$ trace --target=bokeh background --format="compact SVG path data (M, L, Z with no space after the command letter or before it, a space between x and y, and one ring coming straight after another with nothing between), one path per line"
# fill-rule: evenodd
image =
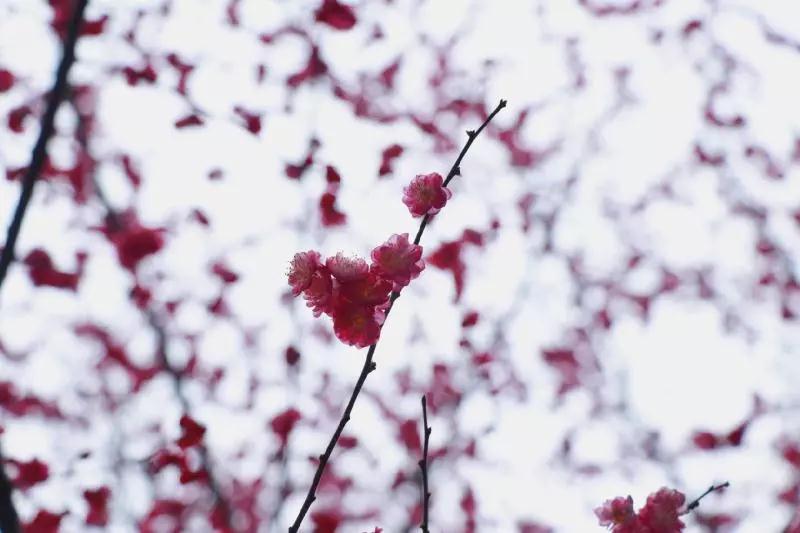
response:
M367 352L336 341L328 317L317 318L289 293L285 273L293 253L307 249L364 256L394 233L415 233L418 224L401 202L403 188L415 174L447 171L467 136L504 97L509 104L473 145L451 187L454 196L422 236L429 267L404 292L387 320L369 377L303 531L412 531L419 525L420 395L428 394L432 427L431 524L434 531L599 531L592 509L608 498L631 494L638 504L663 485L697 496L712 483L729 480L731 489L709 497L687 520L687 531L787 532L800 500L798 318L800 298L796 260L800 239L800 4L783 0L505 0L501 1L91 0L71 79L73 89L57 117L57 130L0 303L0 411L5 466L18 488L13 499L31 532L49 520L63 531L211 531L219 521L219 496L226 502L233 531L285 531L297 512ZM61 50L59 36L72 5L68 0L0 0L0 118L0 216L9 221ZM205 427L205 433L182 448L180 440L192 431L183 414Z

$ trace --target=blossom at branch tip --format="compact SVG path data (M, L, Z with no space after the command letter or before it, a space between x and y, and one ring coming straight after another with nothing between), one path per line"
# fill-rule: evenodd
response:
M392 282L394 290L398 291L409 284L411 280L417 278L425 267L425 263L422 259L423 247L409 242L407 233L394 234L384 243L373 249L371 253L372 264L371 271Z
M612 533L677 533L684 530L685 524L680 520L681 510L685 502L684 494L676 490L663 487L656 492L649 495L645 505L635 514L633 510L633 501L630 495L626 498L619 497L605 501L602 505L594 510L600 525L610 528Z
M419 217L436 214L445 205L447 201L452 195L451 191L443 186L443 179L441 175L435 172L429 174L421 175L417 175L408 186L403 189L403 202L408 208L413 217Z

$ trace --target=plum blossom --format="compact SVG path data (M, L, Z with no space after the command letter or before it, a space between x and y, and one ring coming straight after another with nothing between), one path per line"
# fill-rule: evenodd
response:
M605 501L602 505L594 510L601 526L609 527L613 533L677 533L684 530L685 524L680 520L680 516L686 512L681 510L685 502L685 495L679 491L663 487L656 492L649 495L645 505L635 514L633 510L633 501L630 495L626 498L619 497Z
M320 265L320 256L318 252L311 250L306 252L300 252L295 254L291 262L289 270L287 273L289 283L292 288L292 295L297 296L307 289L312 282L312 278L315 272Z
M648 496L645 506L640 509L638 515L639 519L646 531L659 532L673 532L682 531L684 527L684 523L679 519L681 509L685 501L685 495L679 491L663 487L655 493Z
M409 242L407 233L393 235L383 244L373 249L371 253L372 265L372 271L393 283L394 290L399 290L408 285L411 280L419 276L425 266L422 256L422 247Z
M340 252L335 256L326 260L326 266L334 277L340 282L344 283L366 278L369 271L369 267L364 259L355 257L348 257Z
M330 272L324 267L320 267L314 273L309 285L303 294L308 307L311 308L315 317L319 317L322 313L331 314L333 307L333 283Z
M360 257L349 257L340 252L322 262L319 253L312 250L295 254L287 273L288 281L294 296L302 295L317 318L323 313L331 316L335 335L344 343L362 348L374 344L378 340L381 328L392 301L390 297L391 291L399 291L420 274L424 267L421 246L408 242L408 234L395 235L372 251L372 265Z
M403 189L403 202L414 217L419 217L436 214L445 205L447 201L452 195L451 191L443 186L443 179L441 175L437 173L432 173L423 175L417 175L408 186Z
M618 497L605 501L602 506L596 508L594 511L599 520L600 525L605 526L613 526L615 531L617 530L616 526L623 525L627 523L634 522L636 519L633 507L633 500L631 496L626 497L628 498Z
M361 305L343 300L337 303L333 313L333 325L336 336L344 343L361 348L372 345L378 340L381 326L376 318L374 307L366 305Z
M364 278L345 283L341 283L338 288L338 296L342 299L361 305L377 305L385 303L388 299L392 286L390 282L374 272L371 272Z

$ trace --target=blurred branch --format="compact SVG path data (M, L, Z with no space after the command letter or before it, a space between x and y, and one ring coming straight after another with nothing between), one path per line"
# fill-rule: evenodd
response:
M319 456L319 463L311 485L301 508L294 522L289 528L289 533L297 533L304 518L316 498L316 490L321 480L323 472L340 437L346 424L350 419L352 410L360 392L369 374L376 369L376 364L373 360L374 353L377 345L377 341L369 347L362 369L346 407L337 427L326 448L324 453ZM503 109L507 104L506 100L500 100L499 104L488 116L477 130L467 130L468 139L451 168L443 184L445 187L453 177L460 175L460 164L473 142L499 111ZM425 215L421 223L413 243L418 246L425 228L430 217ZM400 293L395 291L391 295L390 302L385 314L387 318L394 304Z
M428 483L428 459L429 437L431 433L431 428L428 424L426 398L423 394L421 401L423 414L423 428L424 432L423 449L423 457L418 463L421 471L422 479L423 518L420 527L423 533L430 533L428 528L430 493Z
M0 257L0 289L5 281L10 265L14 258L16 244L26 212L31 200L35 184L44 166L47 156L47 145L54 132L55 115L68 90L68 75L71 67L75 60L75 48L88 0L77 0L73 14L68 25L63 47L63 53L57 69L55 82L49 94L49 98L45 112L42 118L40 131L32 152L31 161L26 170L22 179L20 196L11 221ZM19 521L12 497L13 486L4 471L2 455L0 455L0 530L6 533L17 533L19 529Z
M159 364L169 375L177 398L184 414L191 416L189 403L183 389L183 378L181 372L170 364L167 354L168 337L166 331L157 314L153 309L148 308L142 310L151 329L157 340L156 356ZM206 474L208 487L214 498L215 503L221 511L222 518L228 528L231 529L231 508L221 489L219 481L214 474L208 449L203 440L198 445L197 449L199 453L201 467ZM105 212L105 219L110 228L115 231L125 230L125 221L111 204L97 180L93 174L92 183L95 195L102 205ZM89 154L89 138L87 130L87 118L81 111L72 98L69 102L74 108L78 118L77 139L83 150Z
M13 486L6 474L4 468L0 466L0 532L18 533L19 529L19 522L17 513L13 503L12 494Z

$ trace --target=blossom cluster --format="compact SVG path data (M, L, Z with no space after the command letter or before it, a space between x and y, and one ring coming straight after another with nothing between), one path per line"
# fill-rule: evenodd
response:
M371 250L371 264L359 257L348 257L340 253L323 261L320 254L313 250L294 254L287 275L294 296L303 296L316 317L324 313L333 319L334 334L343 342L361 348L374 344L379 338L380 330L391 302L390 298L391 292L398 293L422 272L425 266L422 256L422 247L409 241L409 234L393 234L386 242ZM418 217L435 214L442 208L452 194L444 185L443 177L436 173L416 176L404 190L403 200L413 217Z
M334 334L344 343L362 348L375 343L379 336L381 326L390 303L390 292L398 292L421 273L425 265L422 259L422 247L409 242L408 233L392 235L387 241L372 250L370 265L363 258L348 257L341 253L322 261L320 254L313 250L295 254L288 272L288 280L294 296L302 295L316 317L324 313L333 319Z
M633 508L633 500L631 496L625 498L619 497L605 501L603 505L595 509L595 513L599 520L600 525L609 527L613 533L673 533L683 531L684 523L680 520L681 510L685 502L685 495L679 491L663 487L656 492L648 496L646 503L636 514Z

